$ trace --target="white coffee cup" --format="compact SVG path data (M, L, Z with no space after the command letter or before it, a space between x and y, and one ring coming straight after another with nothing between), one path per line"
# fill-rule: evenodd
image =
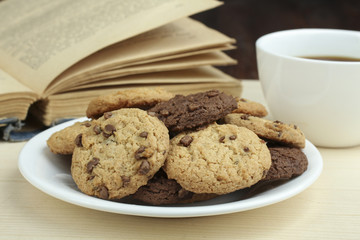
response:
M267 34L259 38L256 42L257 63L260 82L272 117L277 120L298 125L308 139L317 146L326 147L348 147L360 144L360 61L328 61L307 59L301 57L313 57L336 56L356 58L360 59L360 32L356 31L329 29L294 29Z

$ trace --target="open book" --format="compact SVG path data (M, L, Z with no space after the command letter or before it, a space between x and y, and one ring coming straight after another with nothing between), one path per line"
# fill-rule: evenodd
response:
M99 95L116 91L121 89L141 86L154 87L160 86L173 92L184 94L211 89L218 89L238 96L241 91L241 82L213 67L222 65L235 64L235 60L227 56L223 51L233 49L234 40L190 18L190 15L219 6L221 2L210 0L185 1L181 0L102 0L59 0L55 1L41 0L8 0L0 3L0 120L11 118L24 120L29 111L47 126L60 119L84 116L87 105L91 99Z

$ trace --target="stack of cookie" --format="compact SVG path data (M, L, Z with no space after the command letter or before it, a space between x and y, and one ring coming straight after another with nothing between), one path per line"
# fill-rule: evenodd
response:
M127 199L155 205L185 203L201 201L242 189L254 188L260 184L266 184L275 180L290 179L303 173L307 167L307 159L301 150L305 145L305 138L302 132L294 125L263 119L267 114L265 107L261 104L244 99L237 99L215 90L185 96L172 94L161 89L141 89L125 90L95 99L88 105L87 116L92 120L76 124L53 134L47 142L51 151L57 154L72 154L71 174L79 189L85 194L111 200Z

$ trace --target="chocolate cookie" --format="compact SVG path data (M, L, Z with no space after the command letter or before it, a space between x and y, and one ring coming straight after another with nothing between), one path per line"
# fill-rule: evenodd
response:
M231 112L236 113L242 113L247 114L253 116L261 117L265 117L268 113L264 105L260 104L260 103L243 98L236 98L237 104L237 109L236 109Z
M192 192L186 190L181 187L176 181L172 179L168 179L166 174L161 168L150 181L148 181L147 185L140 187L136 193L132 195L132 198L148 204L155 205L178 204L185 203L189 203L208 200L217 196L216 194L196 194Z
M181 95L177 95L168 101L159 103L154 107L148 110L149 114L156 116L165 124L169 131L177 133L186 130L193 129L212 123L216 121L237 108L237 102L233 97L220 92L216 90L212 90L210 91L198 93L185 96Z
M98 97L94 99L90 102L86 111L87 117L92 118L98 118L103 115L103 113L123 108L136 108L147 109L152 107L156 105L157 103L171 99L174 95L166 90L159 88L154 89L148 88L137 88L133 89L128 89L120 91L107 95L103 95Z
M255 132L259 137L271 140L285 144L291 146L301 148L305 148L305 137L302 131L295 125L290 124L286 124L280 121L273 121L252 116L245 114L231 113L224 117L224 122L228 124L233 124L238 126L245 127Z
M136 192L138 188L146 184L163 165L167 155L169 146L169 138L168 131L162 122L158 119L147 114L147 112L139 109L126 108L105 113L103 117L93 121L93 126L83 133L76 137L76 146L72 158L71 173L74 180L78 187L83 193L105 199L118 199Z
M72 154L75 147L75 139L77 135L85 131L92 126L92 122L90 121L87 121L83 122L76 122L76 123L57 132L53 133L47 141L47 144L49 148L53 153L57 154L61 154L65 155Z
M271 156L264 140L259 139L257 135L248 129L229 124L220 125L212 124L206 128L198 131L187 132L181 133L171 139L169 154L164 166L164 169L170 179L174 179L186 190L196 193L207 193L224 194L248 187L256 183L263 178L264 173L270 168L271 162Z
M275 145L271 143L269 147L268 145L271 154L272 162L271 166L264 178L254 185L244 190L243 198L245 199L253 196L260 193L271 189L293 178L302 174L307 170L308 162L306 155L301 151L301 149L290 147Z
M265 177L262 181L269 181L290 179L300 175L307 170L308 162L306 155L299 148L280 146L275 147L269 147L270 152L272 161L271 166L267 173Z

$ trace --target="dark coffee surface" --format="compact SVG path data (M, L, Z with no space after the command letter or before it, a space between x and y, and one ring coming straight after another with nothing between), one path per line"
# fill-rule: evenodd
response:
M332 61L349 62L360 62L360 58L349 57L343 56L300 56L300 58L310 59L313 60L328 61Z

